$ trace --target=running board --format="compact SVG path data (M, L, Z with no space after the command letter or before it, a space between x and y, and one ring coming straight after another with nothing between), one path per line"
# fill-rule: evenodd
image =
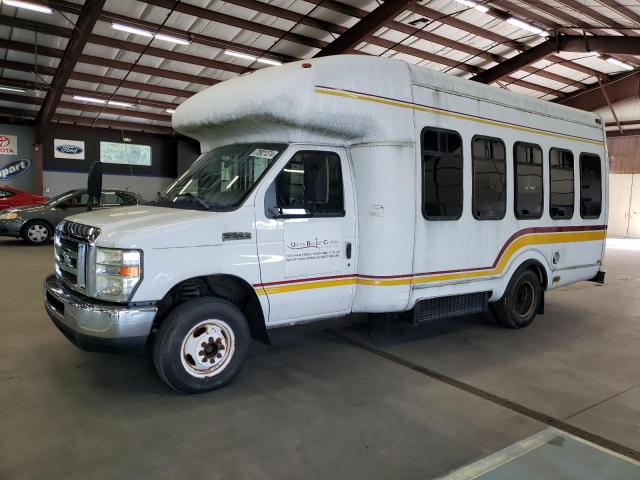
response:
M460 316L484 312L488 310L488 302L491 292L477 292L477 293L454 295L423 300L417 303L413 310L413 314L412 321L413 325L433 320Z

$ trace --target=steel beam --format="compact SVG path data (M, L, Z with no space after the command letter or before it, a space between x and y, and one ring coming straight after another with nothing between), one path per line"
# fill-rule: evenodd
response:
M630 41L628 37L614 36L570 36L560 34L525 51L475 76L472 80L482 83L491 83L538 60L543 58L554 51L575 52L582 52L597 51L601 53L620 53L640 55L640 42Z
M368 37L372 36L387 21L394 18L408 7L408 0L386 0L336 39L317 53L314 57L322 57L344 53L354 48Z
M606 91L612 104L628 98L638 98L640 90L640 72L631 72L633 73L623 74L616 77L609 82L603 83L603 87ZM570 95L566 98L558 101L561 104L589 111L593 111L599 108L606 107L608 103L599 85L595 86L587 90Z
M46 96L41 107L35 122L35 139L36 143L41 143L43 138L44 132L54 113L63 91L75 68L77 62L98 19L105 2L105 0L93 0L85 3L79 16L76 22L76 26L67 44L63 58L59 64Z
M61 122L84 125L99 127L115 128L124 130L157 133L167 135L174 135L175 133L172 128L168 127L152 125L142 123L119 121L100 119L94 119L94 117L84 117L60 114L55 114L53 118L54 121Z

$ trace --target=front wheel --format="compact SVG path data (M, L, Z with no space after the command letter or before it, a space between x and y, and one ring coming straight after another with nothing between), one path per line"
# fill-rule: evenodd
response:
M223 387L232 381L240 371L247 355L251 336L247 321L242 312L234 305L221 299L211 298L198 298L184 303L175 308L162 323L154 344L154 363L161 378L176 391L183 393L199 393Z
M23 237L26 242L32 245L39 245L44 244L50 240L52 235L52 227L44 221L35 220L28 223L24 228L23 232Z
M499 321L503 326L516 329L528 326L534 319L538 311L542 295L542 287L538 277L532 270L526 269L515 274L512 278L502 298L494 304L494 310Z

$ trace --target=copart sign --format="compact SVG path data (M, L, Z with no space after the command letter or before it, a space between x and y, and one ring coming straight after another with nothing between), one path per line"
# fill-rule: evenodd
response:
M17 137L13 135L7 135L0 133L0 155L18 155L18 148Z
M20 160L12 162L0 168L0 181L5 180L10 180L15 178L27 172L31 167L31 160L27 159L20 159Z

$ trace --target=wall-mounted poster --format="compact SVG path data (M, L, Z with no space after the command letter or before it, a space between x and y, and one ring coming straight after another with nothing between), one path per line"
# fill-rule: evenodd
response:
M54 158L60 158L84 160L85 158L85 141L54 139Z
M18 145L17 136L13 135L7 135L0 133L0 155L18 155Z

